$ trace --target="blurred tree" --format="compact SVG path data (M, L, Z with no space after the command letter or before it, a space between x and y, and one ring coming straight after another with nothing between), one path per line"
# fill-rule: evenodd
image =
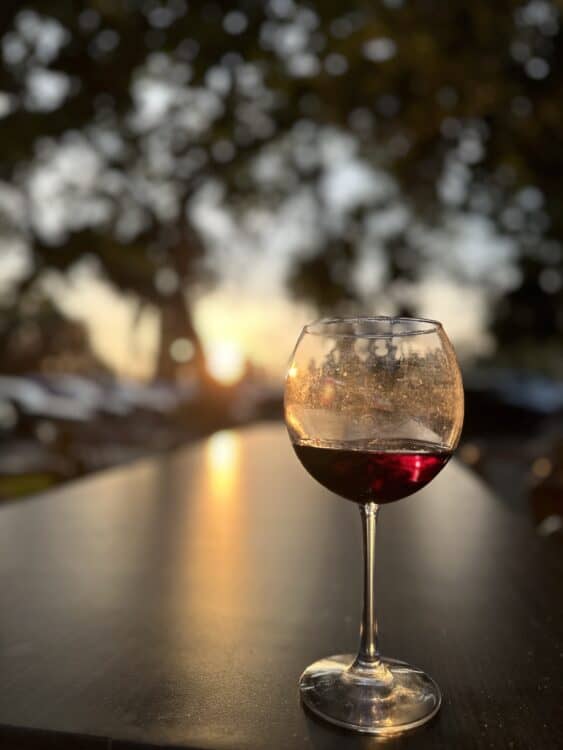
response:
M104 376L108 374L108 370L99 360L91 349L86 329L83 324L67 320L48 298L36 299L32 310L28 310L23 313L19 307L0 312L0 349L3 353L2 374L22 374L33 372L38 362L42 362L44 372L52 373L70 371L76 374Z
M241 215L261 204L277 209L287 200L306 202L315 232L301 233L289 282L294 293L327 308L385 286L398 307L413 308L412 283L436 269L489 288L497 301L492 325L502 347L508 348L522 339L551 340L563 332L563 141L560 131L563 60L559 7L548 0L434 4L431 0L367 2L297 2L286 0L187 3L183 0L91 0L78 5L70 0L46 0L26 3L4 3L0 12L5 30L2 37L0 179L17 190L23 201L21 226L33 253L28 277L22 281L22 295L48 269L67 270L90 254L110 281L161 311L161 341L157 372L167 377L175 372L169 346L179 335L192 338L198 370L203 371L203 355L191 317L190 299L201 280L210 280L210 239L195 219L203 192L213 186L223 210ZM439 251L432 251L432 227L452 226L463 215L478 216L485 227L510 239L518 273L476 273L469 258L458 258L443 242ZM357 272L369 258L379 258L384 270L378 275ZM334 205L335 182L346 196Z

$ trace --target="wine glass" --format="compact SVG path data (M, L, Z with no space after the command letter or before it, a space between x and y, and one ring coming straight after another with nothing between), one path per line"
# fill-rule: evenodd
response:
M441 704L441 692L433 679L416 667L379 655L374 593L376 520L380 506L412 494L427 484L446 465L459 440L463 419L464 398L461 376L455 352L440 322L426 319L382 316L322 319L305 326L294 349L287 374L284 399L286 423L295 452L306 470L326 488L359 505L363 530L364 556L364 603L358 654L331 656L312 663L300 678L300 696L307 707L328 721L353 730L378 735L389 735L419 726L435 715Z

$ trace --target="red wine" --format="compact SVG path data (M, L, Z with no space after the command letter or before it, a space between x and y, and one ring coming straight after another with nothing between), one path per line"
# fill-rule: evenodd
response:
M294 444L295 452L308 473L329 490L345 498L359 503L376 502L380 504L391 502L412 494L430 482L445 465L451 456L451 452L442 446L422 441L410 440L397 440L380 447L370 447L370 443L346 443L346 449L337 445L327 447L308 444Z

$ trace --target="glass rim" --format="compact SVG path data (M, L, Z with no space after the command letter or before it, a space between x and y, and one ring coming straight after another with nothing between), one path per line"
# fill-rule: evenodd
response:
M433 319L420 317L392 316L379 315L381 316L359 316L327 317L315 319L303 327L302 333L305 334L335 338L356 338L385 339L430 334L443 329L442 324L438 321ZM392 325L396 323L419 324L424 327L407 331L369 332L344 332L321 330L314 329L345 323L361 323L364 322L387 322Z

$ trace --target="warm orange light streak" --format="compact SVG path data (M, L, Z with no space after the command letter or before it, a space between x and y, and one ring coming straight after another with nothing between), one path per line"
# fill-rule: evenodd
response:
M214 434L207 440L205 448L206 464L206 473L210 492L214 499L227 501L234 495L239 467L239 437L235 431L224 430Z

